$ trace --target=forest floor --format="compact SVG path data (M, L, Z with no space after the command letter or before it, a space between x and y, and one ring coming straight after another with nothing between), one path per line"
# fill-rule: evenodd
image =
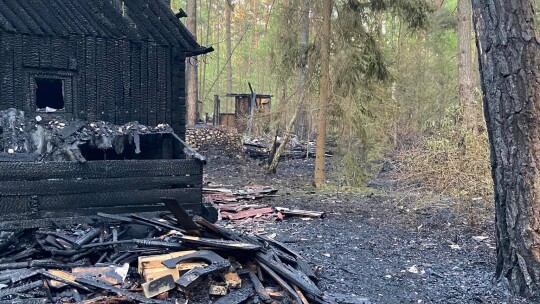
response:
M404 191L395 181L392 172L380 173L373 177L369 188L358 192L332 190L315 190L311 185L314 164L313 160L289 160L281 163L277 175L266 175L257 161L208 153L209 160L205 170L206 180L215 183L240 187L255 184L271 186L279 190L279 195L266 201L270 205L328 212L325 219L306 221L298 218L246 228L262 233L276 234L276 239L286 242L303 254L318 272L320 278L319 287L325 291L367 297L375 303L531 303L527 300L511 297L500 284L494 286L495 256L494 223L488 217L474 226L467 224L451 199L438 197L423 191Z

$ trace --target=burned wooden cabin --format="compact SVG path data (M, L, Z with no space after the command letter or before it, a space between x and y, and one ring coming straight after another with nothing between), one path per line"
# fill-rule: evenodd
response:
M60 141L76 139L82 121L104 121L117 126L133 121L150 126L166 124L171 126L175 134L168 133L138 134L135 130L120 140L138 147L124 148L121 154L112 153L113 145L105 146L71 143L80 161L62 161L40 158L43 152L34 144L17 145L5 125L0 135L0 220L13 219L22 214L29 220L46 218L56 214L71 216L94 214L99 211L115 213L153 211L162 208L158 198L165 196L178 199L196 213L201 213L202 160L184 158L182 143L185 132L185 58L213 51L198 44L172 11L167 0L42 0L22 1L0 0L0 110L13 109L24 111L26 117L38 126L61 121L65 122L58 134Z

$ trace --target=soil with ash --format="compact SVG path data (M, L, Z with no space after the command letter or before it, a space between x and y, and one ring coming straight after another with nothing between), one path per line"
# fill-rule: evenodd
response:
M495 265L494 220L488 220L474 226L464 223L468 220L460 215L451 199L437 199L422 192L412 195L407 191L400 190L390 178L390 173L381 173L375 177L366 191L355 193L334 190L316 191L311 185L314 160L291 160L280 163L277 175L266 175L257 161L236 157L210 156L205 170L206 181L238 187L255 184L272 186L279 189L278 196L266 201L270 205L328 212L328 217L320 220L305 220L298 218L289 218L282 222L259 224L245 228L262 233L275 234L276 239L288 243L306 257L318 272L320 278L319 285L323 291L368 297L374 303L531 303L527 300L512 297L501 284L493 284Z

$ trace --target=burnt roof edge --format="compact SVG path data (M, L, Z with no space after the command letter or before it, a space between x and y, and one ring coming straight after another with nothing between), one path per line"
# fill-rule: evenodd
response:
M214 51L214 49L211 45L210 47L200 47L196 49L188 50L185 52L186 56L186 57L190 57L202 55L209 53Z

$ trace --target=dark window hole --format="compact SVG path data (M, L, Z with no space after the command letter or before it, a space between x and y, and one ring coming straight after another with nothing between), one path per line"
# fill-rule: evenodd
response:
M65 106L63 88L63 80L58 79L35 78L36 86L36 105L38 109L42 109L49 108L57 110L63 109Z

